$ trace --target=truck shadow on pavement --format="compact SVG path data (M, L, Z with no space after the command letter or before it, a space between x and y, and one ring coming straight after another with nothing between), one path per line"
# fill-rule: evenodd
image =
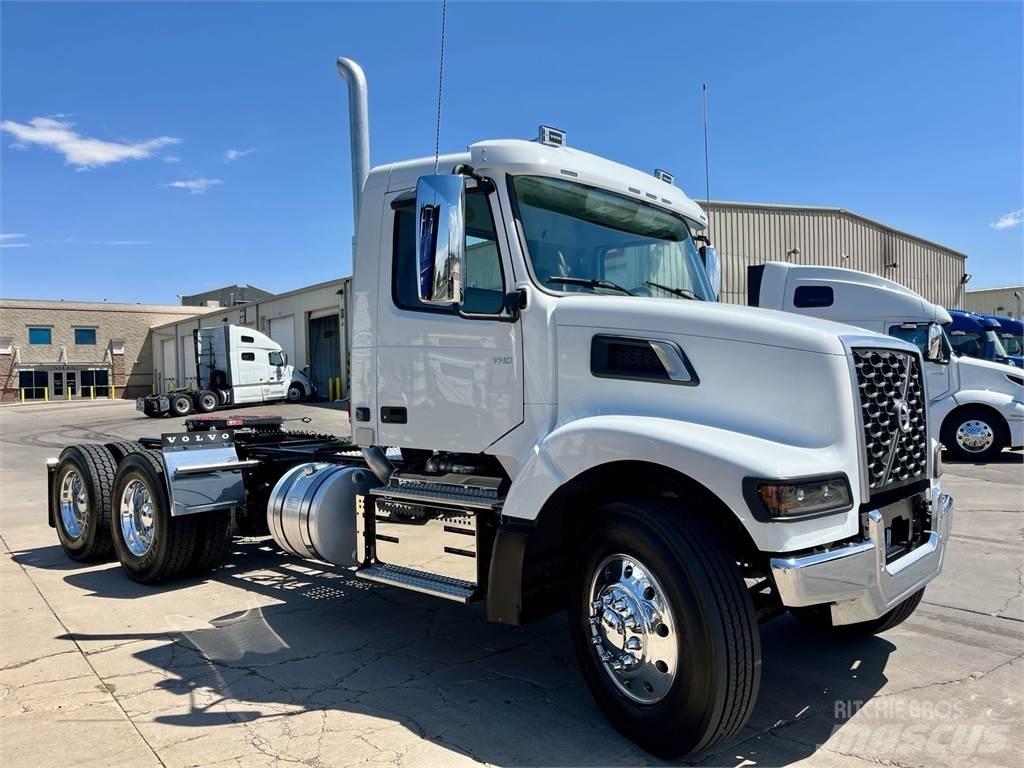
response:
M218 582L189 601L192 625L210 605L226 603L222 584L239 587L237 609L208 620L208 626L188 631L73 633L62 637L97 646L93 662L130 717L139 722L210 730L209 739L225 738L224 725L244 729L247 747L280 760L331 763L330 737L373 742L379 750L401 754L422 740L488 763L520 765L627 765L660 764L612 730L591 700L573 658L564 615L520 628L487 624L480 606L471 609L355 579L346 571L288 558L266 541L240 541L226 566L204 581ZM785 765L807 757L886 683L885 666L894 645L881 638L852 641L822 638L785 616L763 627L763 675L758 705L746 729L733 742L693 762L705 765L736 765L747 759L762 765ZM71 573L62 578L70 586L106 599L145 600L186 586L203 591L203 580L188 580L154 588L134 584L114 565ZM62 555L59 551L17 553L18 562L33 568L61 568ZM129 612L117 604L105 609L119 630ZM292 737L311 730L313 747ZM100 661L107 654L122 654L121 660ZM181 743L182 735L156 739ZM293 718L304 718L310 725L301 728Z

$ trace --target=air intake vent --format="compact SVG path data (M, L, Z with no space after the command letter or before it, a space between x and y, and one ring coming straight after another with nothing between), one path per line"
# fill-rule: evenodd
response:
M699 384L697 376L682 350L670 341L603 335L593 337L591 352L591 373L598 378L612 378L689 385Z
M890 349L853 349L853 357L862 412L866 466L871 493L911 483L927 476L927 422L925 397L919 356Z

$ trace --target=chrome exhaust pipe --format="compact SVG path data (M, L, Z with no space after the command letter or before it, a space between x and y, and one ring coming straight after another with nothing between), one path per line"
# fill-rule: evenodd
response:
M340 56L336 63L339 74L346 82L348 86L350 133L350 149L352 172L353 200L353 228L357 231L362 187L368 175L370 166L369 141L369 128L367 82L362 68L353 60Z

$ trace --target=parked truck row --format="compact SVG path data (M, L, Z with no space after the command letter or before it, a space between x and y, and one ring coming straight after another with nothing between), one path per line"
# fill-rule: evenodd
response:
M196 388L176 388L166 392L137 398L136 409L150 417L168 416L183 417L195 412L206 413L236 405L282 401L299 402L316 394L316 389L306 370L297 370L291 365L281 346L267 335L243 326L225 325L217 327L196 329L193 333L194 357L196 361Z
M759 624L787 611L822 632L874 634L907 619L941 570L952 519L953 500L942 492L940 448L929 426L926 359L935 362L935 347L807 315L720 304L718 256L705 237L708 216L661 171L651 175L569 147L564 132L542 126L536 141L484 140L457 154L370 166L365 77L355 61L338 59L338 71L349 84L356 225L351 326L351 438L295 433L267 421L194 419L186 432L132 443L70 446L49 463L49 518L67 555L79 561L116 556L128 576L144 584L213 569L223 560L233 532L270 535L283 552L353 570L353 577L464 604L481 602L490 621L518 625L565 610L582 676L611 725L644 748L663 757L705 751L737 734L757 699L761 668ZM244 385L233 367L228 386Z

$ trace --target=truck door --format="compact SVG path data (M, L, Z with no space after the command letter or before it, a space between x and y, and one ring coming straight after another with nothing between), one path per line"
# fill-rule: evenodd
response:
M505 295L513 282L509 253L495 193L489 196L472 186L466 192L466 228L467 256L463 313L473 315L472 319L448 308L420 304L417 289L415 202L388 205L385 211L380 264L377 375L378 443L382 445L479 453L523 421L523 368L520 324L499 318Z
M269 371L265 350L258 348L253 335L244 332L248 330L231 327L232 390L234 403L259 402L263 400L263 386L268 383Z

